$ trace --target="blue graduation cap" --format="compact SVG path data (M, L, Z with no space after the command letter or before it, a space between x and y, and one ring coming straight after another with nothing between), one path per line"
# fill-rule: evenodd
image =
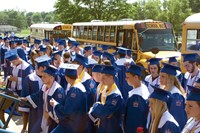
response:
M163 63L164 66L163 67L161 70L161 72L169 74L175 76L177 75L177 70L180 70L180 68L166 63Z
M102 50L108 50L110 46L106 45L101 45Z
M42 55L44 56L40 56L35 59L36 62L38 67L41 66L49 66L50 64L51 58L46 55Z
M24 40L18 39L20 40L15 40L15 42L19 45L21 45L23 41Z
M200 56L196 53L191 53L189 54L182 54L183 58L183 62L189 61L193 61L196 62L198 57Z
M93 46L92 49L94 51L98 50L97 49L97 46Z
M168 63L175 62L177 62L177 58L176 60L177 56L172 56L174 57L169 57Z
M64 39L60 39L58 42L59 45L65 46L66 44L66 40Z
M54 42L58 43L59 39L57 37L56 39L55 37Z
M34 39L34 44L41 44L41 40L37 39Z
M9 45L11 45L15 44L15 41L13 40L9 42Z
M149 62L149 65L159 65L161 60L163 59L161 58L152 58L146 61Z
M190 101L196 101L200 102L200 88L197 88L192 86L188 86L188 88L190 91L190 92L187 97L187 100Z
M121 53L126 55L128 50L130 50L132 52L131 50L123 47L117 47L118 49L118 51L116 52Z
M43 42L51 43L50 42L50 40L45 38L44 40L43 38Z
M42 52L46 52L46 46L42 45L39 46L39 51Z
M127 50L127 54L128 56L132 56L132 50L128 49L130 50Z
M160 100L165 102L168 103L170 96L170 92L167 91L158 87L151 85L151 86L154 90L152 94L151 92L151 96L150 94L149 98L152 98Z
M8 41L10 39L8 37L4 37L4 41Z
M5 53L5 59L9 60L10 61L17 59L19 57L17 53L17 49L16 48L11 50L10 50L6 52Z
M23 38L22 43L24 43L28 44L28 42L25 38L24 40Z
M68 43L76 42L76 40L74 38L68 37Z
M44 69L44 73L46 73L54 77L55 77L58 72L57 68L55 66L51 65L49 65L45 71Z
M76 61L83 65L85 67L87 67L88 63L88 58L85 57L81 55L76 53L74 61Z
M114 56L111 54L107 52L104 52L103 55L103 57L105 57L109 59L111 61L115 60L114 59Z
M101 51L97 50L92 53L96 56L100 56L99 57L103 54Z
M146 69L145 68L134 64L133 64L128 68L127 73L131 73L135 75L137 75L141 77L142 75L142 71Z
M77 74L77 70L79 66L80 65L74 64L65 63L61 65L62 66L60 67L65 69L65 75L68 76L76 76Z
M115 76L118 70L117 68L113 66L109 66L105 65L102 70L101 73L105 74L109 74Z
M52 54L52 56L55 56L57 54L61 56L62 58L62 55L63 51L61 50L59 51L54 51Z
M92 50L92 46L90 45L88 45L84 47L84 49L85 51Z
M93 66L95 67L92 68L92 72L96 72L101 73L104 66L104 65L97 64Z
M71 42L73 44L71 45L77 47L81 44L78 42Z

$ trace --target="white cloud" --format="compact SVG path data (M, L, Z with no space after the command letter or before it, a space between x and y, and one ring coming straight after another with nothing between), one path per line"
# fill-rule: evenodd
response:
M22 11L33 12L40 12L44 11L46 12L53 11L54 9L53 7L55 3L58 0L1 0L0 5L0 10L2 11L6 9L13 9Z

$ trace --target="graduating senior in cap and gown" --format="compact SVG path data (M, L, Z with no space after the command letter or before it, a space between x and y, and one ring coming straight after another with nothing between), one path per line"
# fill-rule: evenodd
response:
M85 88L78 78L77 73L77 71L78 65L68 64L67 63L65 73L65 77L68 83L71 85L69 90L68 90L66 95L64 104L58 104L53 98L50 102L51 105L53 106L59 121L58 126L50 133L86 133L87 131L87 126L86 128L87 121L86 116L87 118L86 107L86 92Z
M129 97L126 104L125 114L124 123L124 129L125 133L133 133L137 131L137 128L141 127L144 129L145 129L147 120L147 116L149 108L148 105L149 107L147 100L150 94L147 87L141 82L142 70L145 69L141 67L136 65L131 65L131 67L127 70L126 75L126 79L129 85L134 87L133 88L130 92L129 90Z
M146 76L144 81L149 90L150 93L152 93L154 89L151 87L151 85L156 86L158 86L159 88L160 84L160 79L159 75L160 71L160 63L159 61L163 59L157 58L152 58L146 61L149 62L148 69L148 70L150 74L151 75L148 75Z
M63 103L64 99L64 89L54 80L55 74L57 70L54 66L50 65L44 72L42 76L42 80L44 84L42 87L43 88L36 93L30 95L25 98L25 100L28 100L34 108L41 108L43 112L42 117L42 124L41 122L42 133L48 133L53 130L58 122L58 120L54 110L53 111L53 107L50 104L49 100L53 98L59 103Z
M122 109L122 98L121 93L117 87L114 81L114 77L116 73L116 71L114 67L112 66L105 66L102 71L102 83L105 85L107 85L107 88L103 90L102 95L101 93L101 98L100 102L96 102L90 110L88 114L91 120L98 126L97 131L97 133L122 133L121 121Z
M183 87L186 91L188 95L189 92L187 88L187 85L192 86L194 86L194 84L200 77L200 69L198 67L197 59L199 56L198 54L194 53L190 54L182 54L183 58L183 65L187 72L184 75L183 83Z
M150 95L149 99L150 103L149 103L151 115L151 123L149 128L148 128L150 133L180 133L180 129L178 124L174 118L169 112L167 107L167 103L169 99L170 95L170 93L169 92L162 89L158 88L154 86L152 86L154 89L153 93Z
M85 71L85 67L87 66L88 60L87 58L82 56L83 55L76 54L76 56L73 62L73 63L78 64L80 65L77 70L78 77L80 81L84 86L86 90L87 94L87 101L88 111L90 107L94 104L96 97L95 98L96 94L96 84L95 82L89 74Z
M185 110L185 100L184 96L185 94L184 90L181 85L176 76L176 70L180 69L179 68L168 64L163 63L164 67L161 69L160 78L160 84L165 86L163 88L171 93L171 97L170 97L168 106L169 110L169 111L173 116L179 124L181 131L185 125L187 121L187 116Z
M178 67L180 66L178 66L178 62L176 58L176 57L169 57L168 63L171 65ZM181 69L180 69L176 71L178 73L176 75L178 79L182 86L183 78L183 74L181 73Z
M42 79L41 79L43 71L50 65L49 62L50 58L46 55L36 58L35 60L37 64L35 65L37 66L35 72L32 73L27 76L24 81L22 90L21 95L21 97L25 97L29 95L33 94L39 91L41 88L43 84ZM25 110L30 110L29 113L28 131L30 133L36 133L41 131L41 128L38 127L41 125L42 115L41 117L42 110L38 108L30 108L25 106L25 107L22 108Z
M182 133L199 133L200 131L200 90L199 88L191 87L193 86L188 86L188 88L191 92L190 93L187 97L186 104L186 109L185 107L187 114L187 115L189 119L187 122L187 123L182 131Z
M127 81L125 80L126 76L125 74L128 67L132 64L134 64L133 60L129 59L131 58L126 58L126 54L128 49L121 47L118 48L118 53L120 57L118 60L116 60L114 65L118 67L121 70L118 73L118 84L117 84L122 94L124 100L125 102L128 98L128 90L129 92L132 88L132 87L128 85Z
M96 102L100 101L100 96L102 93L102 92L106 87L107 86L102 83L102 73L101 73L104 66L102 65L95 65L92 69L92 76L97 83L99 83L97 87L96 94Z

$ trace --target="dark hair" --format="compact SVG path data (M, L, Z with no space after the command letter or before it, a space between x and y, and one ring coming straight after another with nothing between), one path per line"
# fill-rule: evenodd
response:
M142 80L142 77L138 75L130 73L131 72L126 72L132 75L133 76L137 76L139 80Z
M125 58L126 56L126 54L120 53L118 53L119 57L121 58Z
M190 64L192 64L196 63L196 66L198 66L198 62L193 61L189 61Z
M161 68L159 64L156 64L156 65L158 68L158 75L160 72ZM150 74L150 63L148 66L148 71Z
M69 78L74 80L77 79L77 74L76 76L64 75L68 77L69 77Z
M64 53L63 57L66 58L70 58L70 51L69 53L68 51Z

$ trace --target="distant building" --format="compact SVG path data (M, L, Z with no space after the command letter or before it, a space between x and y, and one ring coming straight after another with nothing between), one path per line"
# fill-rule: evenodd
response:
M13 32L16 33L18 29L17 27L9 25L0 25L0 33L11 32L9 33Z

